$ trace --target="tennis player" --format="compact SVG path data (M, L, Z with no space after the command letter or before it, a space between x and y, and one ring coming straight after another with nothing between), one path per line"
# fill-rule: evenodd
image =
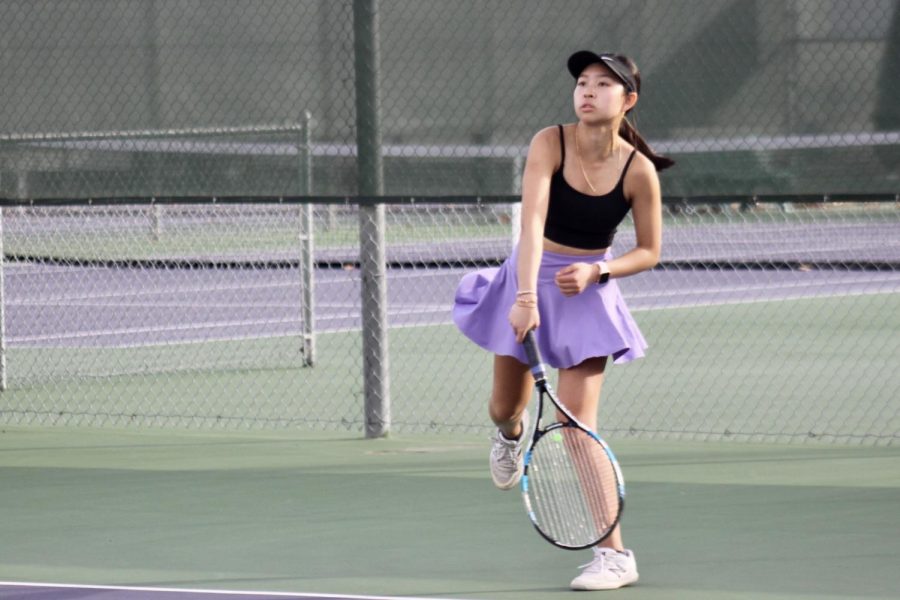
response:
M522 220L520 242L502 266L469 273L459 283L455 298L454 321L466 336L495 355L489 415L497 427L490 453L490 472L496 487L509 490L519 482L523 468L523 443L528 433L526 407L532 395L533 382L521 342L528 331L533 329L544 360L559 371L557 394L578 419L596 431L599 398L608 359L621 364L643 356L647 346L620 293L616 280L650 269L659 261L661 242L661 195L657 172L674 164L672 160L654 153L625 117L637 104L642 80L636 64L626 56L580 51L568 58L568 70L575 79L573 98L577 122L548 127L536 133L531 142L522 180ZM595 590L620 588L639 580L634 553L624 547L619 527L595 549L593 559L571 583L573 589ZM609 253L618 226L631 211L637 244L619 257Z

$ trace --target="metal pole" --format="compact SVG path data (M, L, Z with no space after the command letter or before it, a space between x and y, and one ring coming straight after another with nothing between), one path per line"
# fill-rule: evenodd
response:
M150 213L151 231L151 236L154 241L160 241L162 230L162 206L154 202L151 203L149 209ZM158 189L155 185L154 189ZM152 198L151 200L156 200Z
M389 433L391 419L390 411L386 295L385 243L384 239L385 217L383 204L360 206L359 213L362 319L365 434L367 438L382 437ZM378 196L383 194L383 180L379 104L378 0L353 0L358 166L358 193L363 196Z
M314 230L313 207L311 202L300 205L300 262L299 267L301 283L301 307L302 329L301 352L305 366L313 366L315 361L314 304L314 281L313 258ZM312 168L310 143L311 139L310 127L311 123L311 114L305 110L303 117L301 134L298 143L298 153L300 172L300 193L308 197L312 195Z
M514 249L519 242L521 229L521 198L510 206L511 248ZM513 194L517 195L521 195L522 190L521 183L524 159L520 156L516 156L513 160L512 167L513 171L512 188Z
M7 348L5 330L5 280L4 276L5 266L5 252L3 244L3 207L0 207L0 391L5 391L7 388Z

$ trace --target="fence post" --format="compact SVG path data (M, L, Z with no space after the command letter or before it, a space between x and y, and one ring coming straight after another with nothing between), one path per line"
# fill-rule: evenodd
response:
M515 248L519 241L521 229L521 197L518 201L513 203L510 208L511 242L511 250ZM513 194L521 196L521 181L524 161L521 156L515 156L512 162L512 185L511 187Z
M5 251L3 241L3 227L4 207L0 206L0 391L5 391L7 388L7 350L5 322Z
M365 434L367 438L383 437L389 433L391 417L390 412L386 296L385 242L384 237L385 221L384 204L363 201L359 208L360 259L361 273L364 403ZM379 57L377 0L353 0L358 178L358 191L361 196L370 197L383 195L383 179L379 103Z
M151 236L154 241L160 241L162 233L162 207L155 202L155 198L151 198L151 205L149 206L150 218L150 230Z
M313 366L315 361L314 298L314 271L313 267L314 233L313 204L309 201L300 205L300 245L299 270L301 289L301 316L302 320L301 351L304 366ZM300 185L300 193L308 198L312 195L311 124L311 114L306 110L303 116L297 148Z

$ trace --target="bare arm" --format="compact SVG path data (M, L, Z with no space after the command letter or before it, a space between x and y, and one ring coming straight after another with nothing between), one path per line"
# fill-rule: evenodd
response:
M549 200L550 181L560 152L556 128L546 128L536 134L532 140L529 150L522 181L522 190L521 232L516 270L518 283L518 291L523 292L537 292L537 277L543 250L543 234ZM537 307L522 306L517 303L510 308L509 321L515 332L517 341L521 342L528 331L540 325ZM536 296L525 297L536 300Z
M645 156L638 154L625 182L625 192L632 205L632 213L636 236L636 244L633 249L607 263L611 277L626 277L653 268L659 261L661 249L662 225L662 207L660 186L658 176L651 162Z
M660 254L662 221L661 212L661 195L658 177L654 166L645 156L638 154L626 176L625 193L631 202L633 219L636 233L636 244L633 249L616 258L604 263L611 277L626 277L650 269L658 263ZM556 282L563 294L567 296L577 295L599 280L601 263L575 262L557 272Z

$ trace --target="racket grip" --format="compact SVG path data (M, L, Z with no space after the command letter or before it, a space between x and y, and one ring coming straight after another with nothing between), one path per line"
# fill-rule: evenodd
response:
M526 355L535 381L545 380L546 376L544 367L540 353L535 339L533 330L526 333L523 343Z

